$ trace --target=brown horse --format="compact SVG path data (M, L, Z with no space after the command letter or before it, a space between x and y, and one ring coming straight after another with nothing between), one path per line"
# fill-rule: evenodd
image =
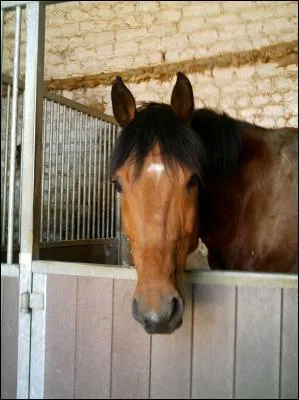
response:
M112 104L115 117L123 129L113 152L111 160L111 174L121 197L123 227L131 243L133 259L137 270L138 280L132 306L134 318L150 333L171 333L182 324L183 302L180 285L188 254L196 248L199 236L207 246L210 268L273 272L295 272L297 254L297 129L266 129L205 109L195 111L192 87L186 75L178 73L170 105L151 103L137 110L134 98L119 76L112 86Z

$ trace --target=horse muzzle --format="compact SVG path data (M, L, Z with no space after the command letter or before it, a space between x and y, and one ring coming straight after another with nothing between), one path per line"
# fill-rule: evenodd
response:
M138 322L142 325L147 333L152 334L168 334L173 332L181 326L184 309L184 305L183 300L177 292L176 294L165 296L161 296L155 308L146 306L148 303L138 296L133 299L132 306L132 312L135 319Z

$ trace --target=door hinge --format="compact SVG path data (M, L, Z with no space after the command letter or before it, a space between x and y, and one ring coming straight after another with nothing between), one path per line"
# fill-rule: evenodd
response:
M30 309L44 309L44 295L43 293L35 292L31 292L33 293L26 292L21 295L21 312L28 313L30 312Z

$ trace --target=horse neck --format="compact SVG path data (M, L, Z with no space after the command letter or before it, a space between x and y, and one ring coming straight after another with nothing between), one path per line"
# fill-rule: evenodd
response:
M259 169L262 169L267 156L268 150L266 145L261 137L262 131L253 130L251 126L244 124L239 131L241 143L240 152L239 164L226 175L214 173L206 175L205 187L201 189L199 198L200 200L200 236L210 251L210 263L215 263L216 269L224 269L228 268L228 262L224 254L224 249L227 249L234 240L238 232L239 218L243 211L245 194L249 191L255 180ZM250 165L256 164L256 174L249 172Z
M294 255L297 250L297 226L294 216L297 211L296 203L297 195L296 183L297 179L297 152L298 138L295 131L286 129L278 130L245 127L241 132L241 142L240 165L226 177L214 175L210 175L206 180L206 187L200 192L200 219L201 229L200 236L209 249L210 263L214 263L215 268L232 269L257 270L265 272L289 272L294 264Z

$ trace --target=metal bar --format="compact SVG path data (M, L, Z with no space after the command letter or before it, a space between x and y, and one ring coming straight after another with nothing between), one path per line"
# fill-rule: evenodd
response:
M62 231L63 211L63 207L64 187L64 161L65 141L65 112L66 110L64 105L63 107L63 121L62 126L63 124L62 137L62 152L61 169L60 198L60 224L59 239L62 240Z
M21 177L22 173L21 166L21 160L20 158L19 171L19 183L17 197L18 195L18 200L19 202L18 207L15 207L16 217L18 221L18 226L16 234L17 234L17 243L20 244L21 221L20 205L21 203ZM20 125L21 139L20 146L22 146L22 139L24 132L24 126L23 121L24 113L23 115L24 107L24 95L21 95L20 97L19 95L20 103L22 102L22 117L20 120ZM20 150L21 152L21 147Z
M118 125L116 119L112 116L102 113L98 109L85 106L82 104L64 97L52 92L45 90L44 95L47 98L66 106L93 117L99 118L108 122Z
M106 237L109 237L109 223L111 223L111 219L109 222L110 208L111 210L110 198L111 184L109 179L108 178L108 173L107 175L106 183L107 189L107 199L106 218ZM108 131L107 156L107 163L105 166L105 170L108 171L108 165L109 157L111 150L111 143L112 127L110 123L108 126Z
M84 144L84 157L83 180L83 213L82 232L82 239L85 239L86 231L86 183L87 155L87 115L85 115L85 125Z
M47 215L47 241L51 240L50 239L50 225L51 221L50 217L51 211L51 188L52 168L52 152L53 132L53 123L54 103L52 100L51 104L50 113L50 125L49 146L49 156L48 177L48 194Z
M30 367L30 399L44 399L44 387L45 365L45 342L46 322L47 284L47 274L33 274L33 284L32 293L43 293L43 308L32 308L31 348Z
M122 265L122 235L121 216L120 196L120 192L116 192L116 207L115 220L116 232L116 236L119 240L118 245L118 264L121 265Z
M70 158L71 138L71 117L72 111L73 110L69 109L68 118L68 137L67 156L67 174L66 193L66 232L65 239L68 240L69 222L69 193L70 173Z
M99 125L98 130L99 131L98 138L99 142L98 153L98 180L98 197L97 204L98 208L97 213L97 237L99 238L101 237L100 228L100 224L101 216L100 212L101 194L101 175L102 167L101 169L102 157L102 126L103 122L100 120L98 121Z
M76 175L77 153L77 113L76 111L74 117L75 133L75 137L73 147L73 172L72 191L72 218L71 235L71 239L74 240L75 234L75 228L74 224L75 216L75 195Z
M47 120L47 99L44 99L44 113L43 134L43 153L42 174L42 181L41 186L42 184L41 193L41 214L40 235L40 241L43 241L43 226L44 214L43 210L44 206L44 193L45 165L45 158L46 140Z
M14 206L15 173L16 152L17 130L18 108L18 84L19 70L20 48L21 20L21 8L17 7L16 11L15 46L14 60L13 71L13 85L12 108L12 114L10 146L10 164L9 187L8 212L8 229L7 252L7 264L12 264L13 250L13 228Z
M54 242L56 239L56 222L57 216L57 195L58 187L57 189L58 181L58 166L59 146L59 139L60 119L60 106L58 103L56 108L57 112L56 125L56 129L55 150L55 172L54 193L54 219L53 236Z
M11 86L12 85L8 85L7 98L6 117L5 138L5 143L4 164L4 171L3 188L2 221L2 233L1 244L4 245L5 243L6 221L6 213L7 191L7 186L8 164L8 152L9 130L10 107Z
M17 7L18 6L22 7L22 8L31 3L35 3L35 1L29 0L22 0L20 1L2 1L1 4L1 9L5 9L6 11L11 10ZM66 2L68 1L66 0L62 1L43 1L44 5L48 5Z
M4 29L4 12L1 8L1 71L3 71L3 47ZM3 96L2 88L3 82L2 74L1 77L1 100Z
M13 84L13 78L5 73L2 73L1 75L2 81L3 83L11 85ZM18 82L18 86L20 91L21 90L23 91L25 87L25 84L23 80L19 79Z
M116 230L114 226L115 205L115 192L116 190L114 186L112 185L111 184L112 189L112 193L111 210L111 230L110 235L111 237L115 237L115 232ZM117 126L113 125L113 138L112 147L113 149L115 145L116 135L116 127Z
M87 238L91 238L90 224L91 220L91 162L92 142L92 125L93 119L92 116L89 120L89 128L88 132L89 142L89 162L88 181L88 207L87 226Z
M92 226L92 237L94 240L95 236L95 224L96 220L95 216L96 210L96 192L97 188L96 184L97 182L96 178L97 170L97 125L97 119L93 117L93 128L94 146L94 150L93 155L94 153L94 158L93 185L93 207Z
M219 271L190 271L186 273L186 279L187 283L198 284L196 283L215 284L222 284L244 286L254 286L277 287L281 287L298 288L298 275L292 274L276 274L252 272Z
M23 297L30 293L32 288L32 259L36 254L36 249L39 243L39 229L40 205L38 197L41 186L39 182L41 171L38 167L41 159L37 160L39 150L41 154L42 122L43 104L42 100L43 90L44 55L45 29L45 5L41 2L35 2L27 5L26 11L27 23L25 93L24 94L24 128L22 140L22 147L21 168L22 172L21 187L21 219L20 264L20 284L18 338L18 366L17 389L17 398L30 398L30 347L31 325L31 314L27 308L23 309L22 302Z
M103 180L102 185L103 183L102 190L103 188L102 194L103 198L102 199L102 228L101 237L105 237L105 222L106 202L106 181L105 183L106 175L106 161L107 141L107 124L108 123L104 122L104 127L105 127L104 131L105 133L104 140L104 144L103 171Z
M247 286L284 287L287 288L298 288L298 275L292 274L277 274L249 272L221 271L194 271L185 273L185 279L186 283L191 284L205 283L206 284L221 284ZM67 275L84 276L118 279L124 279L137 280L137 274L135 268L131 267L120 267L115 265L97 264L75 263L37 260L32 262L32 269L34 273L59 274Z
M1 277L19 277L20 270L18 264L13 264L7 265L9 264L2 264L1 262Z
M1 1L1 9L4 10L4 9L6 10L13 9L17 7L20 8L24 6L25 6L30 3L34 3L34 1Z
M15 232L17 236L17 243L20 244L21 221L20 205L21 203L21 178L22 172L21 168L22 162L20 159L19 171L17 169L17 172L19 172L19 183L18 190L16 193L15 198L17 197L19 202L18 207L15 207L15 213L14 220L18 220L18 224L17 231ZM24 129L23 118L20 119L19 133L20 131L21 133L21 138L23 137L24 131ZM25 116L23 115L24 105L24 96L19 96L19 100L20 104L23 100L22 109L22 117ZM21 140L21 144L20 142L21 149L22 151L22 139Z
M116 227L116 238L117 236L119 240L118 243L118 264L121 265L123 264L122 249L122 243L123 239L122 230L121 209L121 205L120 194L117 190L116 195L116 219L115 223ZM117 135L119 135L121 131L122 130L118 127L117 131Z
M118 240L117 238L109 238L98 240L97 238L95 239L88 239L77 241L79 240L66 240L55 242L45 242L41 244L41 248L44 249L55 248L79 246L94 245L105 246L103 245L110 244L115 245Z
M29 4L30 3L35 3L35 1L23 0L25 1L2 1L1 4L1 9L5 9L7 10L15 8L17 6L23 7ZM55 4L65 2L67 1L43 1L44 5L48 5Z
M82 147L82 137L83 121L82 123L83 117L82 119L83 115L81 112L80 117L80 122L79 141L79 168L78 187L78 201L77 220L77 239L80 239L80 213L81 209L80 205L81 201L81 173L82 153L81 154Z

